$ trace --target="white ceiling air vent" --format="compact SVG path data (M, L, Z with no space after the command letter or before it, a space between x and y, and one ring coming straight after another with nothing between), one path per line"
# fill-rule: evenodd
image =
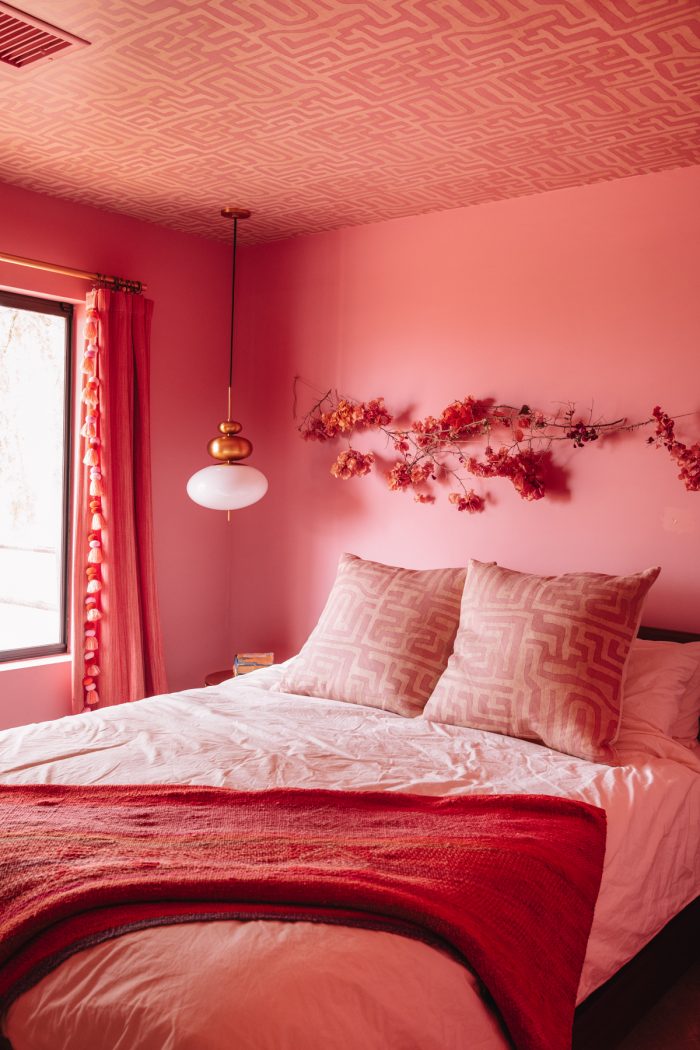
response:
M48 61L63 53L90 44L84 40L0 1L0 63L19 70L41 61Z

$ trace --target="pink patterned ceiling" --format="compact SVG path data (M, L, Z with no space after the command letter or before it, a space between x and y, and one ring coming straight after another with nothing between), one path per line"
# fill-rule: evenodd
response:
M180 0L14 0L29 12L91 41L91 46L19 72L0 66L0 179L202 235L228 237L230 227L217 216L220 204L234 201L254 210L241 239L264 240L483 202L700 163L700 4L695 0Z

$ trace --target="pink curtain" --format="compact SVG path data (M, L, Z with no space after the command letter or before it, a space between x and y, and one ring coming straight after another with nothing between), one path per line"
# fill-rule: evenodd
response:
M72 615L73 707L76 711L134 700L167 691L155 581L150 469L149 382L150 329L153 303L140 295L100 288L89 293L86 304L85 346L82 366L81 431L76 443L77 474L74 491Z

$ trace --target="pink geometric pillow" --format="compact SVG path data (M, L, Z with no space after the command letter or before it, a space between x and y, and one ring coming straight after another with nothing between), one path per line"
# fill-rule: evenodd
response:
M406 716L419 715L447 664L459 622L460 602L467 569L410 570L378 564L346 553L340 559L337 576L319 622L278 686L281 691L301 695L316 696L385 709Z
M618 734L623 677L630 647L639 627L643 600L660 571L658 567L624 578L584 572L553 577L532 576L494 565L471 561L462 601L460 623L453 654L423 714L433 721L462 725L542 743L554 749L594 761L613 761L612 746Z

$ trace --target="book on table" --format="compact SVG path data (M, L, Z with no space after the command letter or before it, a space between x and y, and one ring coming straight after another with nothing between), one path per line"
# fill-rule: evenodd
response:
M235 655L233 665L233 672L234 676L248 673L259 668L266 667L272 665L274 661L274 653L270 652L259 652L257 653L239 653Z

